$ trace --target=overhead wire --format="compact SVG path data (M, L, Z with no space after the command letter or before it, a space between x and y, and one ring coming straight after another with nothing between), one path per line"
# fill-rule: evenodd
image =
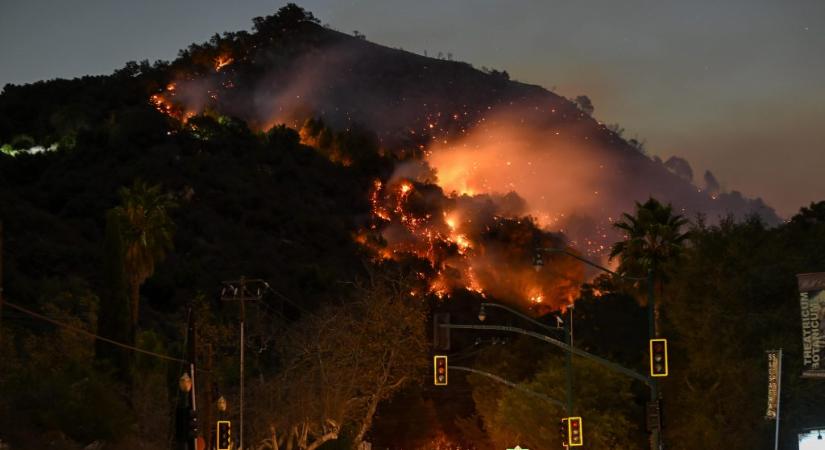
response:
M87 330L70 325L51 318L4 300L4 305L30 316L77 333L93 339L99 340L131 351L156 357L162 359L175 362L186 363L186 360L139 348L98 335Z

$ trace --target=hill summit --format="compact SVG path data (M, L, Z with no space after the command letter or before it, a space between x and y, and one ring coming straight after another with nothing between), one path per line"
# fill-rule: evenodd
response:
M412 255L430 260L441 272L431 288L438 293L457 287L488 291L502 284L497 266L520 267L506 276L521 280L530 271L506 247L515 242L528 248L538 235L553 236L592 256L601 256L616 237L611 224L638 202L652 196L671 203L686 216L702 214L709 218L758 214L769 223L779 222L774 212L759 199L751 200L736 192L719 192L715 179L702 189L693 184L690 164L677 158L666 162L647 156L639 142L622 138L620 129L597 122L588 99L572 101L540 87L510 80L506 71L478 70L468 63L432 58L382 46L323 26L312 14L290 4L271 16L254 18L253 30L216 34L209 42L188 46L174 62L131 62L111 75L6 86L0 96L0 139L6 154L0 157L1 187L14 199L6 209L30 211L25 216L64 220L59 228L44 230L41 238L53 245L78 239L94 254L95 236L102 235L104 211L115 203L114 191L139 176L161 183L204 210L188 209L177 219L188 229L182 248L203 255L209 267L194 286L208 287L211 275L226 273L232 261L218 261L206 256L210 248L245 249L250 261L261 261L272 248L294 247L294 257L308 262L288 283L297 296L310 280L343 275L352 264L344 263L327 275L319 275L319 263L329 257L341 262L359 258L352 241L378 255ZM572 285L555 280L539 287L522 281L498 294L536 300L553 290L560 299ZM317 231L335 243L331 252L293 237ZM93 274L96 269L83 260L70 269ZM315 148L315 156L287 151L304 146ZM250 233L273 246L250 244ZM17 224L24 235L38 228Z

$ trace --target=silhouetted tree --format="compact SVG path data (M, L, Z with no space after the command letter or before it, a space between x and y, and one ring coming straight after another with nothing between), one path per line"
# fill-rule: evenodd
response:
M594 107L591 100L588 96L584 95L578 95L574 100L578 108L583 112L589 115L592 115L594 111Z
M675 156L671 156L665 163L664 161L664 166L674 173L687 181L693 181L693 171L691 166L689 162L683 158Z
M611 248L610 259L620 257L618 272L637 277L652 270L658 287L658 294L654 305L655 315L655 329L659 330L660 314L660 307L664 293L664 285L677 262L681 257L690 233L681 231L688 222L683 216L673 213L671 204L664 205L655 199L651 198L643 204L636 202L636 210L634 215L625 213L620 221L613 226L625 234L624 240L616 243Z
M706 170L703 177L705 185L705 190L711 195L719 193L721 189L720 183L713 173L709 170Z
M259 411L260 428L270 428L269 436L275 435L278 447L312 450L327 442L339 439L346 428L353 429L353 448L357 447L371 427L379 404L407 385L418 382L420 370L427 365L426 312L422 297L412 297L407 282L382 275L373 276L368 283L356 286L353 302L338 306L328 306L294 324L283 337L279 338L283 369L277 378L270 381L263 388L255 406Z
M103 270L104 280L104 289L101 297L98 330L100 335L119 342L134 343L134 335L133 324L131 320L128 292L128 283L124 266L125 246L123 240L123 225L121 216L114 210L109 210L106 215ZM132 356L128 351L103 341L95 341L96 357L109 361L121 377L127 377L130 371Z
M131 324L136 327L139 311L139 290L144 281L154 273L155 266L172 248L172 236L174 225L169 216L169 210L175 206L170 196L162 192L160 185L151 186L138 179L131 187L120 189L121 204L114 209L120 223L124 249L123 263L127 276L131 300Z

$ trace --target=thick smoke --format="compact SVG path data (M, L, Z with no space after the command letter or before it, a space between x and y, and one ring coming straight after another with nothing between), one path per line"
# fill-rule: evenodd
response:
M554 231L569 231L569 226L578 224L585 218L605 219L616 216L620 211L613 206L618 202L625 203L605 187L617 182L615 170L616 163L614 155L600 151L577 133L572 133L572 127L554 130L527 125L515 111L497 115L471 131L465 136L451 143L435 145L428 159L429 164L435 169L439 185L448 192L502 195L513 191L526 200L528 213L535 218L541 226ZM579 247L587 247L588 236L571 236L576 240L583 239ZM605 249L598 245L588 249L600 254ZM594 243L602 239L588 239Z
M513 82L474 69L466 63L437 60L383 47L333 31L320 29L308 40L282 46L265 47L239 55L219 55L212 71L179 75L174 93L162 92L188 114L210 110L243 118L252 126L264 130L279 122L298 128L309 118L320 118L334 129L347 129L356 123L376 132L386 148L406 158L430 154L429 161L438 171L439 183L449 191L489 193L517 192L528 201L531 211L542 225L563 224L562 217L588 217L596 222L609 221L651 195L674 204L675 209L689 214L704 213L711 219L730 213L740 217L759 209L770 223L777 217L763 205L739 198L719 203L719 183L712 177L704 177L708 185L703 192L692 184L693 172L687 160L675 157L658 165L579 109L576 104L540 88ZM218 61L233 58L232 63L218 68ZM472 165L456 166L451 162L472 161Z
M756 211L769 222L777 222L776 214L759 199L751 200L737 192L721 193L719 183L709 172L705 174L705 190L694 185L692 169L685 159L674 157L665 162L653 160L566 99L538 87L510 81L497 74L486 74L465 63L437 60L383 47L320 27L304 41L246 50L244 55L222 55L211 70L182 73L166 89L151 98L159 110L184 120L192 114L206 112L237 116L261 131L281 123L298 128L310 118L320 118L333 129L342 130L359 125L377 133L384 154L394 155L399 161L395 176L378 184L372 200L378 222L372 231L381 238L358 237L389 259L408 253L426 259L437 273L435 291L464 288L512 298L538 298L557 306L564 303L564 277L552 281L538 279L529 270L531 240L552 238L552 245L570 245L592 257L601 257L618 237L611 224L650 196L673 204L675 210L689 217L701 212L711 220L730 214L740 217ZM572 269L564 268L566 278L581 279Z

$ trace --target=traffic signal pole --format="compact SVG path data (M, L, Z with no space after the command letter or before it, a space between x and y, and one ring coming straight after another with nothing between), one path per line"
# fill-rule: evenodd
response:
M556 253L561 253L578 260L601 271L625 280L638 281L647 281L648 316L648 329L649 339L654 339L658 337L658 331L656 327L655 300L655 289L654 268L649 268L646 278L627 276L616 272L567 250L562 248L536 248L536 260L534 264L538 270L543 265L543 261L541 257L541 252ZM651 430L650 441L650 450L663 450L664 446L662 441L661 424L660 420L658 425ZM650 397L651 402L656 402L661 409L658 381L651 377L644 377L644 381L650 388ZM640 378L631 373L628 369L620 368L619 371L638 379ZM607 363L609 368L618 369L610 366L619 366L602 359L601 363ZM570 349L574 348L568 344Z
M571 349L573 348L573 309L572 304L568 307L569 315L569 319L564 324L564 331L567 342L568 348L565 353L566 353L566 409L567 417L572 417L573 415L574 402L573 387L573 378L572 355Z
M647 276L648 327L649 339L656 339L657 333L655 319L655 288L654 271L650 269ZM661 416L656 427L652 427L650 437L650 450L663 450L663 446L661 432ZM649 383L650 389L650 402L660 402L658 386L658 382L655 378L651 378ZM659 403L660 413L661 414L661 406Z
M565 354L566 401L565 408L568 418L573 415L574 404L573 381L572 352L566 349ZM485 302L480 305L482 309L479 314L479 319L484 321L487 313L483 312L485 307L493 307L502 309L528 322L550 331L559 331L559 327L553 328L502 304L489 302ZM568 308L568 319L566 322L559 317L556 318L564 324L562 329L565 342L569 348L573 347L573 307L572 303ZM436 325L439 326L443 323L449 323L449 321L443 322L436 321Z
M440 327L454 329L465 329L492 331L499 331L512 332L529 336L551 344L563 349L568 350L573 354L592 360L614 371L618 372L642 382L649 386L652 381L650 377L646 376L596 355L575 347L571 347L566 343L554 338L532 331L512 326L492 325L446 324L442 324Z
M480 375L505 385L516 390L546 401L551 404L559 408L565 407L565 404L544 394L529 389L520 384L510 381L492 373L477 369L463 366L450 365L448 370L454 370L468 372Z

